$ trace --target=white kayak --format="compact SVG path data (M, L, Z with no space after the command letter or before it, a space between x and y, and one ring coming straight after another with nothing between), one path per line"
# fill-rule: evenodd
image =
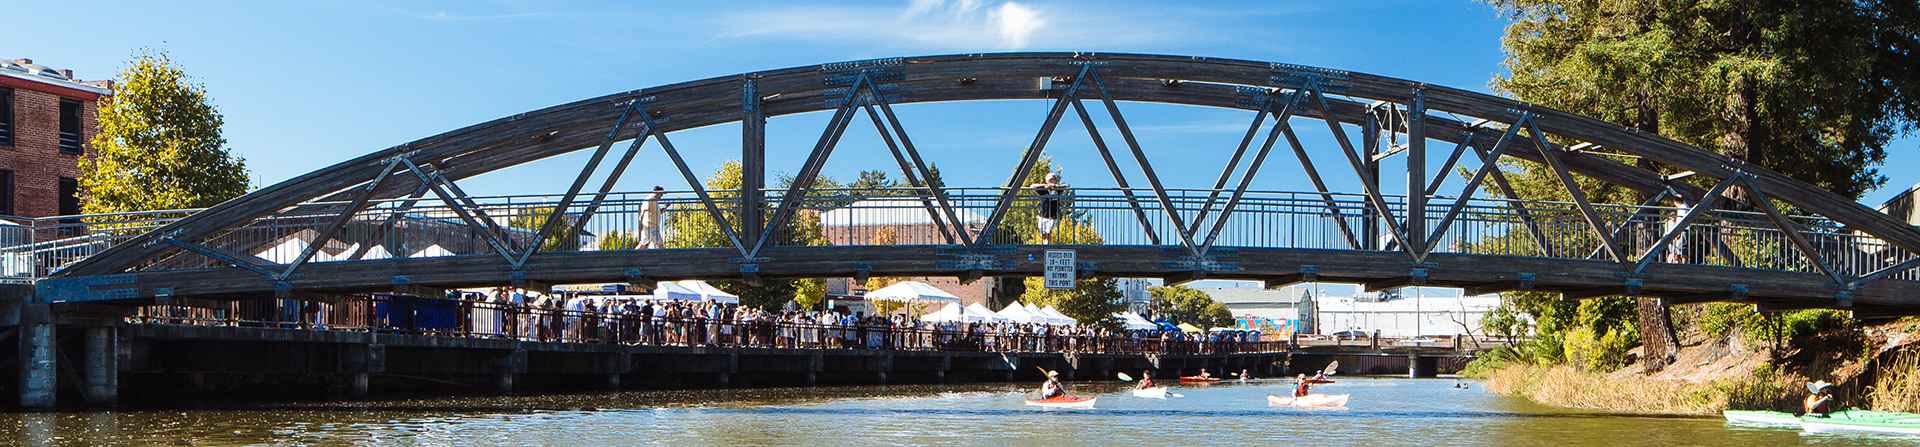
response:
M1350 394L1327 395L1321 394L1312 394L1302 397L1285 397L1272 394L1268 394L1269 405L1282 406L1309 407L1344 407L1348 401Z
M1097 398L1093 397L1080 397L1061 396L1045 399L1025 399L1026 405L1048 408L1092 408Z
M1136 389L1132 391L1133 396L1142 398L1165 399L1168 394L1166 387L1151 387L1153 388L1141 389Z

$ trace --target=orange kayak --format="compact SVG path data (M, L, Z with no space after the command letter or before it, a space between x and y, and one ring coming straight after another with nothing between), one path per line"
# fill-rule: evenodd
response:
M1207 383L1216 382L1220 382L1222 379L1215 377L1211 377L1205 378L1197 376L1184 376L1179 378L1181 382L1203 382Z
M1092 408L1095 403L1096 397L1086 397L1058 396L1053 398L1043 399L1026 399L1026 405L1050 408Z

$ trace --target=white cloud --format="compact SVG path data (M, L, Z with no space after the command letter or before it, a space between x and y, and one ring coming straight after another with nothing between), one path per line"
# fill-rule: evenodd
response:
M1037 29L1045 25L1046 21L1040 17L1038 13L1025 6L1010 1L1003 4L996 17L1000 23L1000 32L1002 40L1002 44L1010 50L1018 50L1027 46L1031 34Z

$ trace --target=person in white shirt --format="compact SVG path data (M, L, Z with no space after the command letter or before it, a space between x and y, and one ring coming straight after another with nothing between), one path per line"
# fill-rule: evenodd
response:
M661 230L663 210L667 207L661 206L660 201L664 195L664 187L655 185L652 195L642 203L641 210L639 237L637 248L646 249L657 249L664 248L665 241Z

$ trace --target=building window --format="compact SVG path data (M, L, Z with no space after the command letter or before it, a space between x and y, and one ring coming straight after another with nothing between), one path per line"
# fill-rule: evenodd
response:
M81 208L79 196L79 185L77 179L67 178L60 178L58 182L59 194L57 215L64 216L81 215ZM61 236L76 236L80 234L79 219L62 219L58 222L62 224L58 232Z
M0 215L11 216L15 215L14 204L14 173L10 170L0 170Z
M81 102L63 98L60 102L59 123L60 125L58 143L61 152L67 154L82 154L81 141L82 137L81 124Z
M13 145L13 90L6 88L0 88L0 145Z

